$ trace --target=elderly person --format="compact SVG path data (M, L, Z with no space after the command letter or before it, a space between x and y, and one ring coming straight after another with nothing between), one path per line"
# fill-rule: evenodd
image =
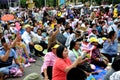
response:
M80 40L81 38L82 40L81 36L81 32L78 30L77 30L69 36L66 41L65 46L69 47L72 40L75 41L78 39Z
M36 40L39 44L42 39L41 37L36 34L32 31L31 30L33 27L30 25L28 24L26 25L25 26L26 31L22 34L22 38L25 43L26 43L27 49L29 53L33 51L34 49L35 51L34 47ZM35 55L39 55L40 54L39 53L35 53ZM42 52L40 55L43 55Z

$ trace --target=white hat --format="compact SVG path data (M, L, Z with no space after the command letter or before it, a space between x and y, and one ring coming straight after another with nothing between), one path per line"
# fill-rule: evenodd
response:
M97 11L97 9L92 10L95 11Z

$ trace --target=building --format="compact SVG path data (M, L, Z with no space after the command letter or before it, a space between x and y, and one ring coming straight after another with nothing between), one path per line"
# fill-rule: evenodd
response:
M6 8L19 6L20 2L20 0L0 0L0 8Z

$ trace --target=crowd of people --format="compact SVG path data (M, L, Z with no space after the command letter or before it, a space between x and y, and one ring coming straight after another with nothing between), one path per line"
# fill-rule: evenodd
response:
M81 9L75 9L73 8L71 9L67 7L58 8L48 7L29 9L23 8L19 8L13 11L11 10L6 9L0 10L0 46L0 78L18 77L22 77L24 72L25 67L28 67L37 60L35 57L41 57L43 58L43 62L42 66L40 70L40 74L33 73L27 76L24 80L32 80L29 78L36 78L33 80L41 80L39 75L43 76L43 80L89 80L93 79L98 80L119 80L120 75L119 74L120 67L119 62L120 58L118 50L118 44L120 40L120 13L119 8L118 6L112 7L106 7L100 6L99 8L95 8L90 10L89 7L85 6L80 8ZM98 70L97 72L96 70L98 67L105 71L104 77L99 76L97 79L94 75L101 73L102 71ZM8 14L13 16L15 17L11 19L9 17L8 20L2 17Z

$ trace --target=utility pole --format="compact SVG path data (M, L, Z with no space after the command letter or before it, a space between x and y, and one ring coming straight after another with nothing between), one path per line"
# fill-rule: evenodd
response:
M45 6L46 8L46 0L44 0Z
M20 0L19 1L19 8L21 5L20 6L21 3L20 2L22 1Z
M76 0L74 0L74 4L76 5Z

